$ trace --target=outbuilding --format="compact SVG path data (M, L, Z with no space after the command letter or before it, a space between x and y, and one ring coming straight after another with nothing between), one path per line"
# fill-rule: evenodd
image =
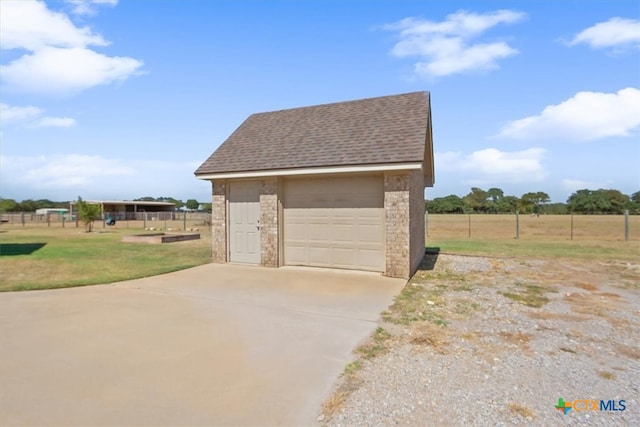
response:
M274 267L286 265L326 267L375 271L394 277L409 277L423 258L425 249L424 189L434 184L430 99L428 91L403 94L253 114L194 172L197 178L212 181L212 254L214 263L234 262Z

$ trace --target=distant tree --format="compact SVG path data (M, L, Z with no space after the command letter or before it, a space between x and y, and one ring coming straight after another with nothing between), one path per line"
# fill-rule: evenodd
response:
M434 199L425 203L425 206L428 211L432 213L464 213L464 202L459 196L455 195L450 195L448 196Z
M621 214L624 210L632 205L632 200L627 196L616 190L607 190L603 189L595 190L582 189L572 194L568 199L567 203L571 212L590 214L607 213Z
M200 204L197 200L193 199L188 199L185 204L186 208L192 211L195 210L197 210L199 208Z
M205 212L211 213L212 211L212 203L202 203L201 206L201 210Z
M640 214L640 191L638 191L630 195L630 205L629 207L630 213L635 214Z
M521 201L517 197L508 195L510 196L505 196L499 199L495 204L495 208L496 212L501 213L512 213L516 211L518 207L518 203Z
M80 196L77 201L76 205L79 217L85 226L85 231L90 232L92 231L93 222L101 217L101 206L97 204L91 204L84 202Z
M148 196L147 196L139 198L133 200L136 201L156 201L156 199L152 197Z
M465 203L473 212L482 213L487 212L488 208L488 202L487 200L488 196L487 192L479 188L473 187L470 193L466 195L463 199Z
M18 211L18 207L19 205L15 200L11 199L4 199L0 198L0 212L14 212Z
M520 202L520 206L525 214L531 212L537 214L541 212L542 206L550 201L548 194L544 192L530 192L522 195Z
M38 208L37 202L31 199L27 199L20 202L18 208L20 211L29 212L35 212Z
M550 203L552 204L547 204L545 207L545 213L554 215L563 214L567 214L568 212L568 206L564 203Z
M160 197L156 200L163 202L172 203L175 205L175 209L178 210L185 206L185 203L180 200L176 199L172 197Z

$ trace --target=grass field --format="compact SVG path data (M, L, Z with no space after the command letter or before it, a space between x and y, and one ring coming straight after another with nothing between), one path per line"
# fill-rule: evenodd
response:
M100 223L93 233L85 233L82 228L4 226L0 227L0 291L39 289L106 283L175 271L209 262L211 255L211 235L207 227L200 225L201 240L158 245L126 243L120 242L123 235L143 232L141 224L130 223L127 229L122 222L117 229L103 229ZM624 218L620 216L573 216L573 241L570 232L570 216L520 216L520 239L515 239L515 215L471 215L471 232L469 238L469 215L429 215L427 245L430 251L449 253L491 256L507 256L521 258L551 258L596 261L616 260L640 263L640 216L630 217L630 241L624 241ZM154 226L161 227L165 224L159 220ZM180 227L180 223L166 225Z
M619 260L640 262L640 216L629 216L629 241L625 241L624 216L604 215L595 216L573 215L573 237L571 233L571 215L542 215L538 217L519 215L519 238L516 240L516 215L437 215L429 214L428 219L427 247L432 251L463 254L543 258L547 257L592 260Z
M210 262L211 256L211 244L210 233L206 230L201 232L201 239L160 245L120 242L123 235L144 231L131 229L102 230L98 228L96 232L85 233L82 228L20 228L0 228L0 291L42 289L106 283L160 274L187 268Z

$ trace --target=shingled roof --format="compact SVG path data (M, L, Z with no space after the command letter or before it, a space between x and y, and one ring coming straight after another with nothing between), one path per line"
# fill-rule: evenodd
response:
M430 101L428 91L403 94L253 114L195 171L195 175L335 166L354 166L421 162L425 161L425 144L430 137Z

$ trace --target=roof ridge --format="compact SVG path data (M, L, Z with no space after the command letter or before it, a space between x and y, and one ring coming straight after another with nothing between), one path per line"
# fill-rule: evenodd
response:
M430 98L430 91L415 91L405 93L390 95L385 95L373 97L356 99L352 100L348 100L332 102L296 107L285 108L274 110L264 111L256 113L251 114L250 117L265 114L270 114L287 111L308 109L329 106L341 105L366 101L380 100L386 98L396 98L411 95L423 94Z

